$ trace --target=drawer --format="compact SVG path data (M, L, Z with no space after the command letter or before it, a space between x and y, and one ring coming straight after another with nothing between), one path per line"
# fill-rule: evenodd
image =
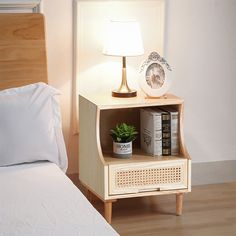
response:
M174 160L149 162L145 162L124 164L119 164L109 165L109 195L123 194L132 193L137 193L147 191L158 191L171 190L182 189L187 188L187 159L180 159L178 160Z

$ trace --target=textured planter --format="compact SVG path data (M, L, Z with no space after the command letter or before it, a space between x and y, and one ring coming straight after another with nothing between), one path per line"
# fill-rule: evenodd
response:
M132 155L132 142L124 143L119 143L113 142L113 154L115 157L122 158L130 158Z

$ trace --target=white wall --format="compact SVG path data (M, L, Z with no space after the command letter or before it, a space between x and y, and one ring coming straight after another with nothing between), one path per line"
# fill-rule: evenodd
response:
M236 80L235 76L236 72L236 34L235 30L236 14L236 0L166 0L167 6L166 41L165 51L166 57L174 69L175 79L171 91L184 98L186 106L185 113L185 137L188 148L194 162L221 160L236 159L236 140L234 134L236 131L235 123L236 117L236 111L235 107L236 95L233 90L236 84ZM72 0L43 0L43 10L45 14L47 25L47 35L48 57L49 79L50 84L61 90L63 94L61 98L62 103L63 125L63 129L68 150L69 158L69 173L77 172L78 151L77 150L77 137L73 135L73 131L71 127L72 67Z
M78 166L78 136L74 135L74 131L72 125L72 120L71 116L72 110L72 54L73 47L72 42L73 41L72 36L72 0L42 0L42 10L45 16L46 24L47 55L48 61L48 71L49 83L60 90L62 94L60 99L61 103L62 114L63 124L63 131L67 149L69 161L69 165L68 172L71 173L77 172Z
M234 91L236 83L236 8L236 0L168 0L166 11L166 37L165 52L166 58L173 67L175 75L175 80L171 91L184 98L186 106L185 113L185 137L188 148L194 162L204 162L236 159L236 141L235 137L236 129L236 108L236 97Z
M164 22L164 0L140 0L136 1L132 0L124 0L108 1L104 0L100 1L81 1L79 0L77 6L78 23L77 27L78 31L77 38L77 54L78 62L77 67L78 71L77 75L79 80L78 85L78 89L80 93L88 92L106 92L111 93L111 91L118 88L121 82L121 71L122 57L108 56L102 53L106 25L109 20L134 20L138 21L141 30L144 47L144 55L132 57L127 57L127 80L131 88L135 89L139 89L138 79L143 76L139 72L139 68L142 61L144 61L153 50L158 51L162 56L163 52Z

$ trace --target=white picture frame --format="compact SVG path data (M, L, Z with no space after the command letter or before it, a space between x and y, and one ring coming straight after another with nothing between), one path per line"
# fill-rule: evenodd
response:
M140 67L140 71L141 75L139 81L140 86L144 93L149 97L160 97L166 94L169 89L171 85L171 74L170 74L172 70L170 66L166 61L165 59L160 56L157 52L151 52L147 59L143 61Z

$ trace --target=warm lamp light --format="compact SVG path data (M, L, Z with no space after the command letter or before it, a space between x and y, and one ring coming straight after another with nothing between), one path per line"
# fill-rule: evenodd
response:
M126 56L135 56L142 55L144 51L143 47L141 34L138 22L134 21L110 21L108 26L107 33L104 43L103 53L107 55L114 56L122 56L122 81L120 85L119 89L112 91L112 96L117 97L134 97L138 94L136 91L129 88L126 77Z

